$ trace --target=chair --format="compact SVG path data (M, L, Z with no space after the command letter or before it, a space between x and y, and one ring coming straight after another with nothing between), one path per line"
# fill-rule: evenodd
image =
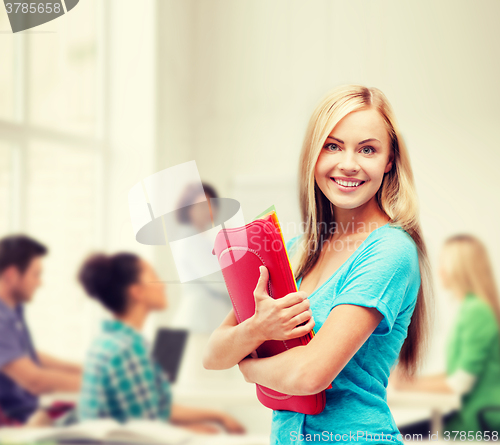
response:
M499 431L500 427L499 415L495 424L495 426L492 422L487 420L487 414L490 413L496 412L500 413L500 406L489 406L481 409L477 414L478 422L482 431Z

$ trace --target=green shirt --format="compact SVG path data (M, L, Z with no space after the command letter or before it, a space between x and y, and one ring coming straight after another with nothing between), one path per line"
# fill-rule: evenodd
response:
M447 341L447 352L446 373L451 376L458 368L478 377L470 393L462 395L462 406L459 412L450 419L444 426L444 431L471 431L476 432L481 430L477 417L479 410L485 406L500 406L500 337L498 324L493 311L488 303L473 294L469 293L464 299L458 311L456 320Z

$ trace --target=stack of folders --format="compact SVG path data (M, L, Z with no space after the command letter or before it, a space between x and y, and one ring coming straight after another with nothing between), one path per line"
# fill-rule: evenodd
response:
M255 301L253 293L260 275L259 267L263 265L269 270L268 294L276 299L298 291L274 205L251 222L241 227L223 229L217 234L214 244L213 254L217 256L238 324L255 314ZM326 402L325 391L312 395L293 395L285 394L257 384L256 389L258 399L265 406L275 410L286 410L310 414L318 414L323 410ZM307 345L314 335L312 329L307 335L285 341L277 340L266 341L257 348L256 353L259 358L273 356L300 345Z

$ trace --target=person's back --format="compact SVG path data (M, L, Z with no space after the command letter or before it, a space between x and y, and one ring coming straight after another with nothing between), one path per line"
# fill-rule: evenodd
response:
M448 339L447 352L447 374L451 375L459 369L463 370L476 377L476 383L470 391L462 396L462 406L460 410L445 426L446 431L481 431L478 415L481 409L491 406L500 406L500 334L498 324L494 313L489 304L474 294L469 292L462 302L455 323Z
M142 336L131 327L117 320L103 322L103 330L99 336L95 338L87 354L84 369L82 389L78 409L78 419L83 420L111 417L118 421L124 422L132 418L168 419L170 415L170 383L159 367L150 357L148 346Z

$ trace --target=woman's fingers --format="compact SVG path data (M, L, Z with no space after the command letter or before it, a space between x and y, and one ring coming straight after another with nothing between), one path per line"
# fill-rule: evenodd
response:
M259 267L260 275L257 284L254 290L255 306L254 320L262 334L262 337L271 340L281 340L295 337L289 337L290 333L296 326L309 321L312 317L308 295L302 291L298 291L290 293L281 298L275 299L270 296L268 292L269 274L268 269L264 266ZM298 336L295 331L293 336Z
M300 314L309 310L310 306L310 302L306 297L305 299L299 302L292 306L283 309L283 313L287 315L285 316L290 319Z
M231 416L227 415L225 415L222 419L222 423L224 426L227 432L235 434L242 434L246 432L244 426Z
M290 325L292 329L309 320L313 315L312 316L312 311L309 309L303 312L302 312L290 319Z
M290 293L283 297L276 300L278 307L282 308L283 309L287 308L292 307L301 302L308 299L308 297L306 293L302 291L296 291L298 292L294 292Z
M290 339L300 337L307 334L312 330L315 325L315 322L313 317L311 316L308 322L304 325L303 326L299 326L293 329L292 330L288 338Z

